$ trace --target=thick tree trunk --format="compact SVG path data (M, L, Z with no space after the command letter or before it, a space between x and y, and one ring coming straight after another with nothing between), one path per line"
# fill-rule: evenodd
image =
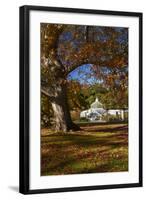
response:
M55 130L57 131L61 131L66 132L70 130L77 130L80 128L77 125L72 122L71 118L68 104L67 99L67 91L66 84L63 84L56 88L56 92L55 90L56 95L53 101L51 101L52 106L54 114L55 122Z
M44 76L44 78L41 77L44 82L44 89L45 87L47 91L48 89L48 95L46 91L42 90L43 93L49 97L49 101L51 102L54 113L55 123L55 129L58 131L65 131L65 132L71 129L76 130L74 129L79 129L77 125L76 125L72 122L69 110L69 108L67 100L67 90L65 82L66 77L69 72L68 71L62 63L58 55L58 46L59 38L60 34L64 31L64 25L54 25L42 24L41 27L41 64L44 68L41 69L45 69L41 71Z

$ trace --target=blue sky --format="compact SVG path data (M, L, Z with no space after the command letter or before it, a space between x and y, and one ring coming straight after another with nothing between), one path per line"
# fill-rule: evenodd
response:
M68 76L68 80L74 80L78 81L82 84L92 84L99 83L101 80L98 79L93 76L93 71L91 67L92 67L92 64L85 64L81 66L80 66L71 72Z

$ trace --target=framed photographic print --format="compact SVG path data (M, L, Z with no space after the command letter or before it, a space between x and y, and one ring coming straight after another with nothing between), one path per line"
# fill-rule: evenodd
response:
M24 194L58 192L134 187L138 187L142 186L142 13L132 12L110 11L82 9L33 6L22 6L20 9L20 192Z

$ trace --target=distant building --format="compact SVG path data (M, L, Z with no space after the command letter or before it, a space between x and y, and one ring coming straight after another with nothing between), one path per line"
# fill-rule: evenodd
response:
M80 118L85 118L91 121L102 121L100 122L109 121L111 117L112 118L116 120L119 120L124 121L125 119L125 114L129 115L128 114L128 110L126 109L107 109L109 110L104 109L102 103L99 102L98 98L97 98L94 100L96 101L91 104L90 109L82 111L80 114Z

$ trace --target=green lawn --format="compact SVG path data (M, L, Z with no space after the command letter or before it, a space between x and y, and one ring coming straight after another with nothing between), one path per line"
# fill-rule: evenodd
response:
M54 133L50 130L46 129L42 129L41 136L41 176L48 175L75 174L84 173L114 172L128 171L128 128L127 124L105 124L103 125L99 125L87 126L81 125L81 131L72 132L64 133Z

